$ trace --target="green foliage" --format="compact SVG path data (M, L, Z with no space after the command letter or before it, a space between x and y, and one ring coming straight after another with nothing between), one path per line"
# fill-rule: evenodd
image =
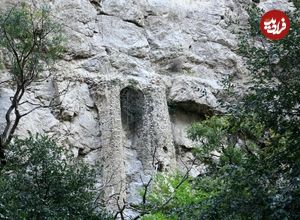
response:
M299 128L300 66L299 60L300 50L300 39L299 10L289 15L292 25L289 35L280 41L270 41L265 39L259 31L259 23L260 11L254 8L249 11L250 19L250 28L248 33L242 40L240 46L240 52L247 60L247 65L253 79L249 84L249 89L236 107L229 107L229 116L216 116L192 127L190 131L190 137L196 140L205 140L197 152L198 156L207 166L207 175L222 180L223 188L217 196L207 201L209 208L202 212L201 218L216 219L300 219L300 196L299 192L300 180L300 132Z
M189 130L189 137L199 143L196 150L195 154L205 167L205 172L195 179L189 179L180 191L194 195L191 197L182 195L183 200L177 200L175 195L169 207L157 208L153 211L148 219L208 219L250 219L300 219L300 113L299 108L300 98L300 36L299 9L289 14L291 22L291 30L287 37L278 41L267 40L259 31L260 10L252 7L249 11L249 28L245 36L241 41L239 52L245 58L252 80L248 85L243 97L231 97L240 101L236 103L231 103L227 106L228 114L214 116L192 126ZM172 185L172 181L168 180L167 185L162 181L160 190L156 189L154 184L154 194L156 199L151 202L160 206L169 196L168 185ZM232 92L232 84L227 82Z
M17 138L7 151L7 164L1 169L0 184L0 218L3 219L68 219L111 219L97 203L95 199L96 191L95 192L96 176L95 171L81 161L75 161L71 155L65 154L64 149L56 145L54 141L44 136L37 136L23 140Z
M10 57L10 64L9 64L12 76L17 83L21 84L25 81L31 81L35 79L41 71L45 70L45 67L60 56L63 50L62 43L63 38L61 34L61 30L59 25L51 20L50 11L47 7L40 8L40 9L31 7L24 3L16 5L12 9L0 13L0 44L6 51Z
M145 220L151 219L156 220L166 220L189 219L195 216L199 215L199 209L200 205L205 210L205 205L203 202L212 197L218 194L219 187L220 183L217 184L216 182L209 178L203 179L202 183L204 187L201 189L197 188L198 184L197 185L194 179L185 175L181 175L179 172L174 174L160 174L156 175L155 179L152 185L151 190L147 198L147 203L143 210L146 213L150 213L143 216L142 219Z
M300 0L292 0L293 3L298 10L300 7Z
M147 201L153 204L156 204L156 206L160 206L165 204L167 203L168 199L172 197L174 199L170 202L172 203L166 205L183 205L188 204L195 200L197 200L199 195L197 195L195 189L194 191L189 183L189 179L184 180L180 187L176 191L175 189L180 183L184 177L183 176L179 174L171 175L162 175L158 174L152 187L152 192L154 192L150 194Z
M6 59L4 63L11 74L14 87L14 94L11 98L11 103L8 107L5 115L6 123L0 137L0 154L1 164L5 163L4 149L9 145L17 128L21 118L30 113L38 107L36 103L33 109L25 113L20 112L20 106L23 104L22 99L28 87L36 80L43 75L40 74L46 70L50 71L54 60L58 59L63 51L61 31L59 25L52 21L50 12L47 7L41 8L32 7L24 3L20 3L15 5L10 9L0 13L0 46ZM51 99L50 105L53 103ZM41 106L45 106L44 102Z
M159 212L158 213L148 214L142 217L142 220L171 220L175 218L169 217L167 217L163 214Z

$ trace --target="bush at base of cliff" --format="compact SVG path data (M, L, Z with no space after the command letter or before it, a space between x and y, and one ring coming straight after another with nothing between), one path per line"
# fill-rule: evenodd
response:
M111 219L97 203L94 198L96 193L95 188L96 179L95 172L87 165L82 162L74 161L71 155L66 155L61 147L57 146L54 141L44 136L38 136L29 138L24 140L18 139L10 146L6 153L7 157L7 163L0 172L0 219L56 219Z
M195 124L189 130L189 137L198 143L195 154L205 167L205 172L193 179L194 184L187 183L196 193L206 191L208 196L193 203L181 204L176 203L176 193L172 193L172 197L166 196L158 191L157 195L161 196L154 204L159 206L144 218L156 220L163 219L192 219L253 220L284 219L289 220L300 219L300 126L300 64L299 60L300 52L300 13L299 8L288 15L291 21L291 28L289 33L284 39L277 41L266 40L259 30L260 11L256 8L250 8L249 13L249 28L246 35L241 42L239 52L245 59L252 79L243 95L239 97L233 93L229 93L234 101L226 105L227 109L226 115L217 115ZM159 204L166 198L172 198L167 207ZM228 92L232 91L233 82L228 80ZM179 191L186 191L186 185L182 185ZM161 186L170 185L170 181ZM214 182L213 188L208 186Z

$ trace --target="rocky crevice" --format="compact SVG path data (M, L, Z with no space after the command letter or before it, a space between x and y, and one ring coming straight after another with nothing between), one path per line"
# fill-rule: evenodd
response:
M102 8L101 2L103 1L101 0L90 0L90 2L96 10L98 15L110 16L120 18L122 21L134 24L136 26L142 28L144 27L140 22L134 19L126 19L116 15L105 12Z
M102 9L101 4L102 0L89 0L90 4L91 3L98 13L99 14L103 13L102 12Z

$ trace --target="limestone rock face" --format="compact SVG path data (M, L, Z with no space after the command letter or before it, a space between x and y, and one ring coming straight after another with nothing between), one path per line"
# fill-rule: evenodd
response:
M85 158L89 162L98 164L102 182L107 183L107 199L111 194L118 193L129 202L140 202L137 190L156 171L171 171L178 168L184 171L194 158L190 150L197 144L187 138L186 130L191 123L202 120L207 115L218 109L217 95L222 89L222 78L234 74L242 78L246 71L241 60L235 52L238 42L234 33L236 29L235 21L240 21L240 25L245 25L248 17L243 7L252 4L252 0L42 0L27 0L37 5L46 4L52 8L52 18L63 25L67 40L65 57L56 64L55 76L46 81L36 83L27 90L25 100L40 101L45 103L57 94L64 94L56 99L62 106L36 110L21 121L18 131L18 135L27 135L28 130L34 133L45 133L56 138L77 156ZM11 83L0 84L0 122L3 126L5 111L10 103L9 98L13 92ZM284 0L278 1L264 0L259 6L265 9L273 8L286 9L292 7ZM4 9L18 0L5 0L0 2L0 7ZM201 166L193 164L192 175L197 176L201 171ZM7 69L0 74L0 81L9 78ZM25 105L23 111L30 110L33 106ZM115 200L108 202L112 207Z

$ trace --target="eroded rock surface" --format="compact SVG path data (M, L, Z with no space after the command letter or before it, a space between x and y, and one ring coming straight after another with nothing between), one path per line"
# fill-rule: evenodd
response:
M222 78L232 74L242 77L246 73L242 61L235 52L238 42L234 33L236 29L235 21L239 20L243 26L248 18L243 6L251 4L252 0L46 0L42 1L36 0L35 4L39 5L45 3L52 7L52 18L62 24L68 41L66 45L67 52L62 60L57 63L55 76L47 81L37 83L30 88L25 99L46 102L59 93L68 88L66 93L56 102L62 102L62 106L49 109L40 109L24 118L18 130L18 134L26 135L28 129L32 132L46 133L56 138L77 155L93 163L100 162L101 180L110 182L106 197L118 193L130 202L139 202L137 189L148 180L155 170L170 171L179 168L184 171L193 159L191 149L195 143L191 142L185 134L190 123L202 120L205 116L218 108L217 95L222 89ZM9 97L12 93L11 84L2 84L0 91L0 122L3 123L5 110L9 103ZM259 5L264 9L273 7L287 9L291 7L285 0L278 1L267 0ZM193 165L192 174L196 176L201 172L201 165ZM2 9L16 1L6 0L0 3ZM8 78L7 69L0 76L3 80ZM115 199L108 203L114 206ZM33 106L25 106L25 111Z

